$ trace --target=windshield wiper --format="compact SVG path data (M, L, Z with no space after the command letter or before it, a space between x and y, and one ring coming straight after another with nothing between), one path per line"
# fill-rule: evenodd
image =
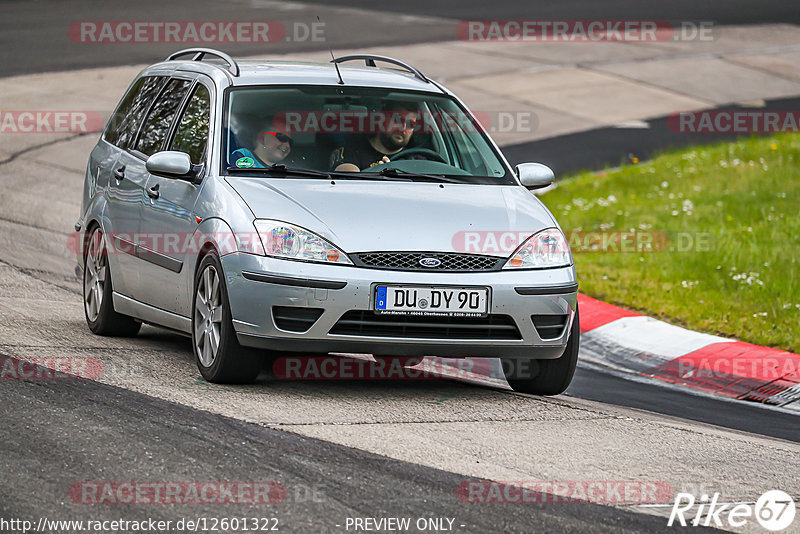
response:
M327 172L293 167L288 167L281 163L275 163L268 167L226 167L229 173L240 174L253 173L275 175L312 177L328 179L332 178L354 180L372 180L391 181L395 180L410 181L424 181L454 183L463 183L463 181L449 178L442 175L435 175L409 172L394 168L385 168L376 173L365 172L357 173L331 171Z
M330 178L330 173L316 170L290 167L280 163L276 163L268 167L250 167L246 168L234 167L227 167L228 172L237 173L249 173L253 172L257 173L270 174L301 176L325 178Z
M426 181L452 183L464 183L463 181L446 177L443 175L438 175L419 173L404 171L400 169L392 167L387 167L380 170L377 174L381 176L395 178L405 178L413 180L418 179Z
M397 181L397 179L393 177L388 177L381 175L378 173L358 172L340 171L331 171L327 174L332 178L348 180L367 180L390 181ZM402 177L402 181L412 181L410 178Z

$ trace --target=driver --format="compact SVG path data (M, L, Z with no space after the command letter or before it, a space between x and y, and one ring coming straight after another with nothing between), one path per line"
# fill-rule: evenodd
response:
M337 148L332 155L332 167L335 171L358 172L369 167L391 162L390 157L399 153L408 145L420 118L419 110L413 103L396 101L386 101L382 107L385 119L386 131L378 132L370 136L359 135L350 137L344 147Z
M246 168L250 167L261 168L268 167L285 159L291 152L293 140L286 132L286 128L277 121L266 121L254 136L253 149L240 148L232 152L230 160L237 167Z

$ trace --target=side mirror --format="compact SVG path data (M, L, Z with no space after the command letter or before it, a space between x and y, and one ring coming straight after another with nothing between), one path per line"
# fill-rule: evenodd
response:
M183 179L194 183L202 167L192 165L190 156L186 153L175 151L162 151L154 154L149 157L146 162L146 168L149 173L159 176L170 178Z
M539 189L551 185L554 180L554 172L548 166L538 163L523 163L516 166L517 175L522 185L529 189Z

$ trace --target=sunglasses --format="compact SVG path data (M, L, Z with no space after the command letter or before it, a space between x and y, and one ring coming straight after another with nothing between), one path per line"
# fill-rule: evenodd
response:
M405 119L402 124L403 128L407 131L409 130L413 130L417 127L418 123L419 122L415 119Z
M390 126L393 127L402 129L404 131L411 131L415 130L418 124L418 119L414 118L401 118L394 116L390 120Z
M271 135L275 136L277 140L283 143L287 143L291 146L293 146L293 139L287 135L280 132L262 132L265 134Z

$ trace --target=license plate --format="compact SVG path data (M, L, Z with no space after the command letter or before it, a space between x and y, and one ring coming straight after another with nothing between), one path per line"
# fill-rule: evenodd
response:
M416 315L462 317L477 316L487 316L489 303L489 293L488 288L440 287L402 286L380 285L376 287L374 311L379 314Z

